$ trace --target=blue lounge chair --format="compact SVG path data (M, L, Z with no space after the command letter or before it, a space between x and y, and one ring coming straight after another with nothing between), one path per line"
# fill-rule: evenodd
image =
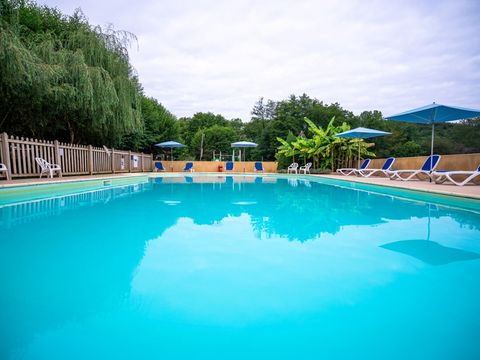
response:
M431 174L435 169L440 161L441 157L440 155L430 155L425 161L421 168L416 170L406 170L386 171L387 175L389 176L391 180L398 180L407 181L413 178L418 178L416 179L422 180L426 178L431 179ZM418 175L424 175L423 179Z
M255 172L263 172L263 166L262 162L255 162L255 169L254 167Z
M349 176L347 175L355 174L355 172L359 170L363 170L367 168L371 161L371 159L365 159L361 165L360 168L341 168L336 170L336 172L342 175Z
M434 171L431 175L432 179L438 184L444 183L445 181L449 181L454 184L458 186L463 186L471 182L473 184L479 184L473 181L478 178L480 183L480 165L475 171ZM461 182L452 178L452 176L458 178L462 177L463 179Z
M162 162L155 162L155 168L153 168L157 171L165 171L164 167L163 166Z
M387 172L389 171L393 164L395 160L395 158L394 157L390 157L385 160L385 161L383 165L380 169L360 169L355 171L355 174L364 177L369 177L375 174L382 174L386 176L387 177L389 176Z
M150 181L156 184L160 184L164 182L163 181L164 177L157 177L153 178L150 178Z
M192 172L194 171L193 167L193 163L192 162L188 162L184 165L186 166L184 167L183 171L187 171Z
M226 164L225 170L228 171L233 171L234 167L234 163L231 161L227 161Z

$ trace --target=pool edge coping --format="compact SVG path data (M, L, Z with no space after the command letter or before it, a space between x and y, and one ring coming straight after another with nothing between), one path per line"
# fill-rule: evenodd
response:
M49 185L75 182L98 181L116 179L139 177L164 176L196 176L200 175L219 176L237 176L241 175L254 176L263 176L265 175L277 177L292 178L312 178L319 179L323 178L348 183L354 183L374 186L378 186L384 188L394 188L409 191L423 193L432 194L477 200L480 200L480 191L478 194L470 193L459 193L454 191L450 191L442 188L434 189L430 189L406 186L406 184L412 185L416 182L401 182L382 183L365 181L360 181L364 178L357 178L353 177L343 178L336 175L326 174L291 174L275 173L225 172L194 172L190 173L180 172L141 172L143 173L112 174L97 176L92 176L65 178L55 178L47 180L28 181L24 182L4 184L0 183L0 190L10 188L34 186Z

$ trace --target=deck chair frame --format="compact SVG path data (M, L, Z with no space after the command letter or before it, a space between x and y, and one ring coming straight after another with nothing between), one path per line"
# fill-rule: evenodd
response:
M432 173L438 165L441 159L441 155L431 155L427 157L427 158L420 169L413 170L413 169L398 170L392 171L387 171L388 176L391 180L395 180L408 181L416 178L419 180L431 179L431 175ZM433 166L430 166L430 160L433 156ZM420 175L424 175L423 179ZM437 159L435 162L435 158Z
M361 165L360 168L341 168L336 170L337 173L342 175L347 176L354 174L355 174L356 171L361 170L367 169L371 161L371 159L365 159Z
M385 161L381 169L367 169L355 170L355 175L358 175L367 178L376 174L382 174L388 177L388 173L387 173L391 168L395 160L395 158L394 157L390 157L385 160Z
M466 185L471 182L473 184L478 184L474 180L478 178L480 184L480 166L474 171L435 171L430 175L436 184L442 184L448 181L458 186L462 186ZM462 181L457 181L452 177L459 176L465 177Z

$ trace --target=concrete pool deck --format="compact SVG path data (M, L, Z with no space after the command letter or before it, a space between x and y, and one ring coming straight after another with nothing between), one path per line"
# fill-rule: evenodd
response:
M457 186L452 184L437 184L426 181L394 181L387 178L374 177L364 178L353 176L345 176L333 174L323 174L321 175L309 175L316 177L323 177L336 180L347 181L390 187L419 191L479 199L480 201L480 186L476 185ZM174 175L203 175L199 172L191 173L154 173L144 172L142 173L134 173L112 174L85 176L71 176L51 179L45 178L40 179L38 178L8 180L0 180L0 189L9 187L20 186L59 183L89 180L96 180L135 177L141 177L163 174L171 176ZM216 175L220 176L231 175L259 175L259 173L226 173L203 173L207 175ZM296 177L297 175L278 174L278 175L288 177Z
M379 177L375 177L365 178L353 176L347 176L332 174L326 175L313 175L337 180L349 181L382 186L400 188L404 189L449 195L480 199L480 185L471 185L459 186L452 184L436 184L433 182L413 180L409 181L390 180L389 178Z

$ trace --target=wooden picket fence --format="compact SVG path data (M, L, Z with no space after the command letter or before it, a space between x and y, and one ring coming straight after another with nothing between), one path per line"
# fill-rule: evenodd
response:
M63 143L56 141L49 141L25 138L1 133L0 138L0 160L7 168L7 179L39 176L40 169L35 160L37 156L51 163L60 165L61 169L60 175L85 175L138 172L153 171L153 155L128 151L96 147L89 145L82 145Z

